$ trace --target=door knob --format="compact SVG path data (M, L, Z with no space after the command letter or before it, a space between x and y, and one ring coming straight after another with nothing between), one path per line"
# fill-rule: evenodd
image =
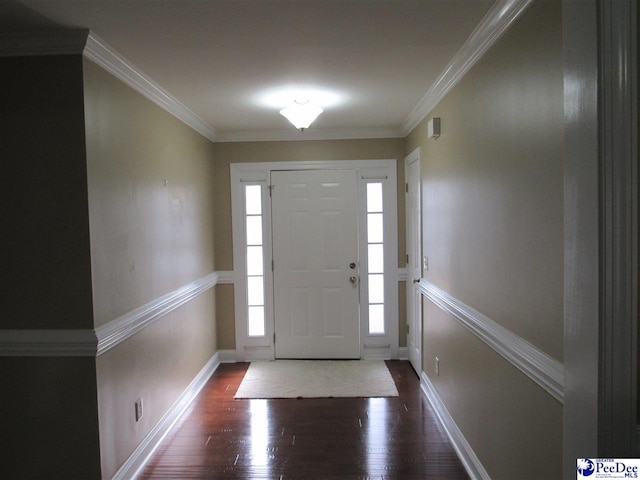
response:
M357 277L353 276L352 275L349 279L350 283L355 284L356 284L357 280Z
M349 265L351 269L355 269L356 268L356 264L353 262L351 263L349 264L351 265Z

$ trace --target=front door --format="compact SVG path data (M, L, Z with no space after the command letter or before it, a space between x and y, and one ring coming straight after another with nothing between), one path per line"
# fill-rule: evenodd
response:
M272 197L272 213L275 344L275 358L360 358L359 319L358 232L357 179L355 170L300 170L296 171L275 171L271 173Z

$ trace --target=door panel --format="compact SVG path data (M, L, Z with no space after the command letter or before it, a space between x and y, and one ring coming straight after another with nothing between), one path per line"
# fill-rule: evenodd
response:
M422 368L422 299L417 280L421 279L421 264L422 260L421 243L421 206L420 183L420 162L419 158L406 165L405 176L408 187L408 191L406 195L406 235L408 260L407 269L407 310L406 308L408 330L407 339L408 357L415 371L420 375Z
M276 358L360 358L358 281L351 283L350 278L358 273L348 267L351 262L358 264L357 235L357 181L355 171L335 170L309 171L272 171L272 213L274 280L275 346Z

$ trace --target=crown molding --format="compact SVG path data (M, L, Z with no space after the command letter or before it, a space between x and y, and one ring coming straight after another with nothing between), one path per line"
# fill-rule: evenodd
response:
M89 31L84 29L77 30L59 30L24 32L9 32L0 34L0 57L40 56L63 55L82 54L86 44L89 33Z
M292 127L285 130L241 131L218 132L216 136L216 142L247 142L270 141L298 141L321 140L362 139L399 138L406 136L397 128L355 128L333 129L316 129L312 127L302 132L301 132Z
M564 400L564 365L559 362L527 341L476 310L457 299L424 279L421 279L419 283L420 290L424 297L457 320L466 328L520 370L562 404Z
M0 57L48 55L81 54L106 70L212 142L298 141L319 140L402 138L409 134L482 56L526 10L533 0L497 0L432 86L399 128L377 128L311 129L301 132L292 129L282 130L218 132L127 60L96 35L88 30L69 30L0 34Z
M211 141L216 141L216 131L170 94L113 49L105 42L93 33L89 33L84 51L84 56L94 62L144 96Z
M68 55L82 55L103 68L110 73L166 111L211 141L216 141L216 132L213 128L132 64L96 35L87 29L79 30L66 30L0 33L0 57Z
M404 136L408 135L433 109L444 97L464 76L468 71L484 54L513 24L533 2L533 0L497 0L443 71L436 81L426 93L401 126L401 130Z

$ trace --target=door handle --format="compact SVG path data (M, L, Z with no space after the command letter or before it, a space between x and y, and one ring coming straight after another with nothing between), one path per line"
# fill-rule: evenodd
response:
M355 285L357 281L357 277L355 276L351 276L349 279L350 283Z
M420 282L420 278L414 278L413 281L414 285L415 284Z

